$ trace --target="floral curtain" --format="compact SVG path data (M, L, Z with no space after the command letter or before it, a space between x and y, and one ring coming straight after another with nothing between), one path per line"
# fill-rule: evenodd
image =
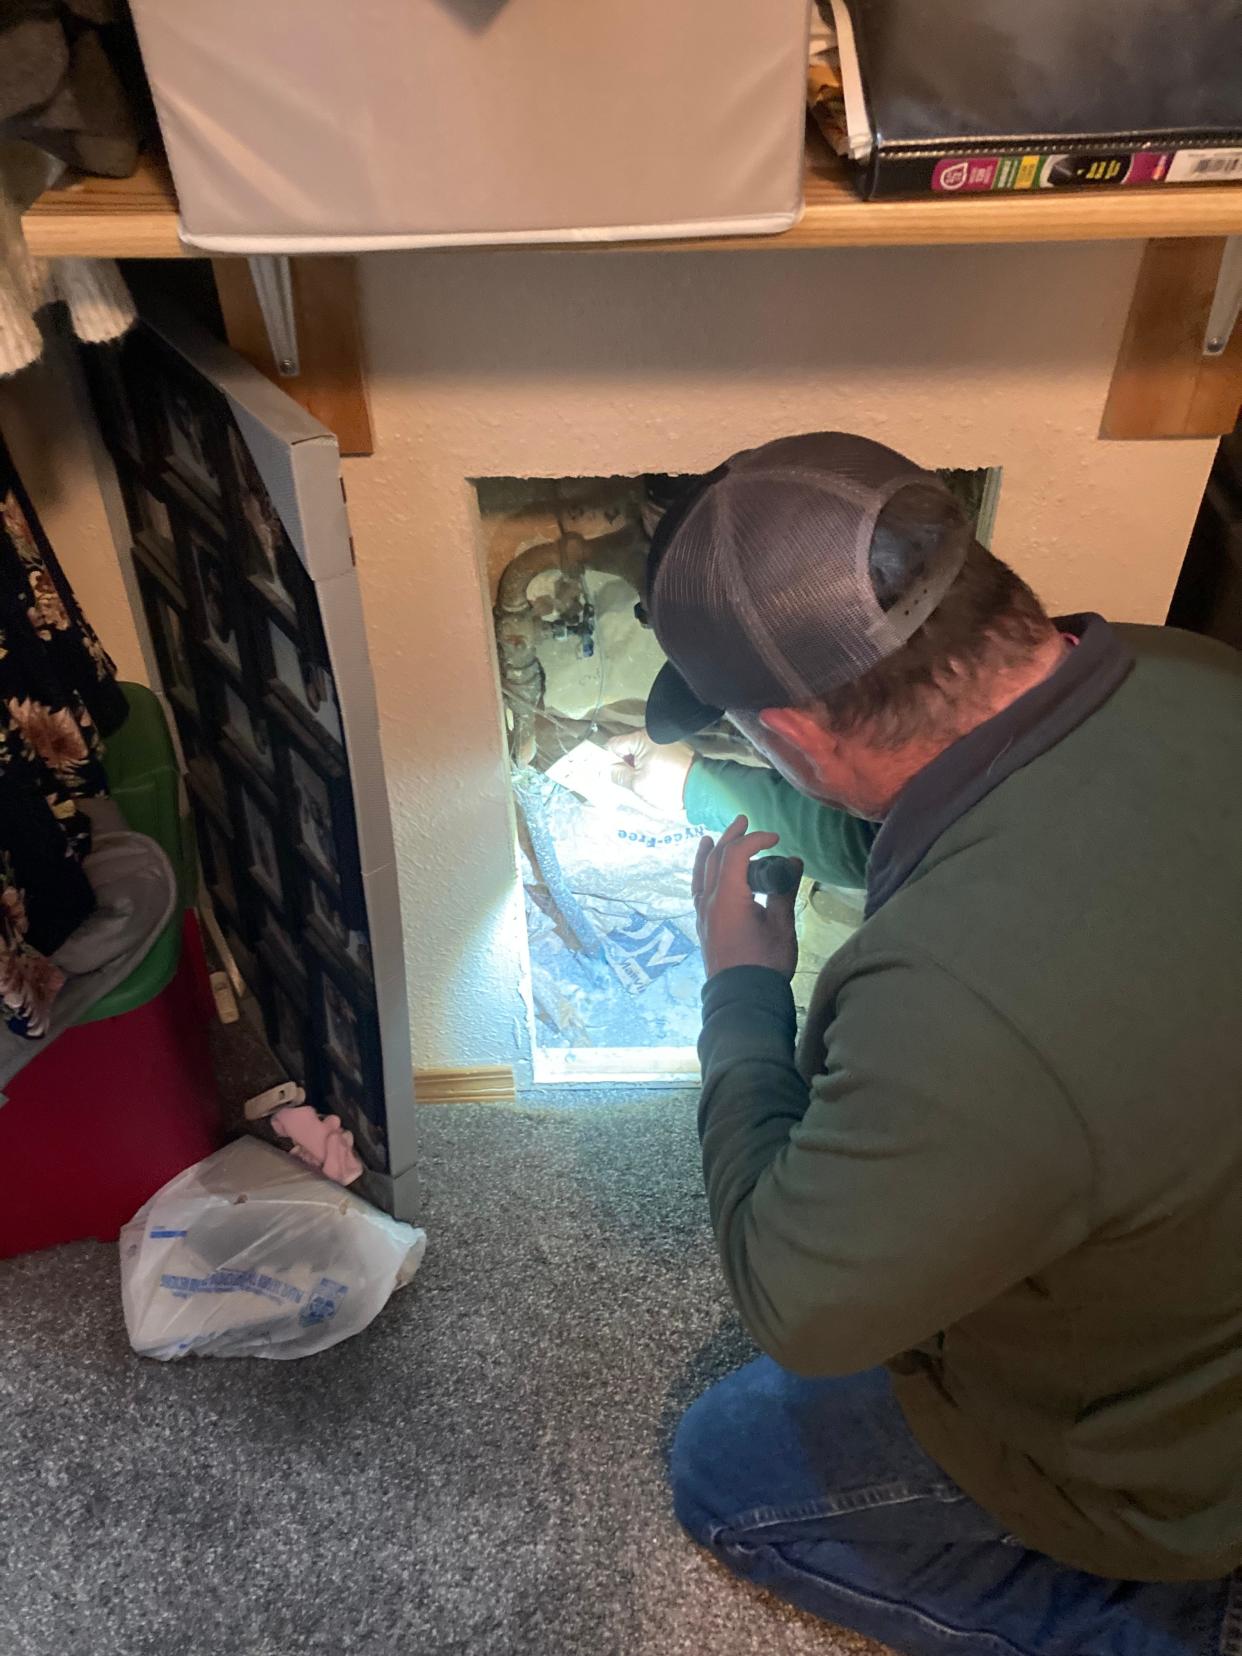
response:
M107 793L103 739L123 722L127 708L112 664L80 610L4 446L0 440L0 1014L14 1032L33 1038L45 1034L52 1002L64 979L49 957L93 910L93 893L81 863L91 845L91 824L81 802Z

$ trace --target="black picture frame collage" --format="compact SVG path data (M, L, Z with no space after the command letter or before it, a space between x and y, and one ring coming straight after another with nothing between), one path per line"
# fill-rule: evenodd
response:
M342 721L315 586L269 496L225 397L153 332L140 326L118 344L86 352L90 389L101 431L116 468L130 526L134 569L161 678L177 724L206 890L238 968L259 1000L271 1049L318 1108L342 1116L367 1167L382 1175L389 1170L378 1016L356 824Z

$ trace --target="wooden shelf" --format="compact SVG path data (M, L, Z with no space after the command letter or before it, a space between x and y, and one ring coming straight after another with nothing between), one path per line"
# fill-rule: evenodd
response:
M1242 185L1169 186L1101 192L1040 192L878 202L859 201L840 163L813 133L808 139L805 212L798 225L778 235L608 244L563 244L577 248L606 245L627 250L762 250L852 246L1064 241L1227 236L1242 233ZM176 199L168 169L161 159L144 159L133 177L123 180L92 178L46 192L25 214L23 223L30 252L47 258L63 255L150 258L194 256L179 240Z
M859 200L842 164L814 133L808 133L804 215L794 227L774 237L726 238L706 245L728 248L814 248L818 247L1105 240L1229 235L1242 233L1242 185L1162 186L1101 191L1036 191L870 202ZM703 243L679 242L665 245L692 248Z
M143 157L130 179L89 178L46 191L27 211L21 221L30 253L40 257L70 256L132 258L174 258L192 253L179 239L177 204L171 178L163 158Z

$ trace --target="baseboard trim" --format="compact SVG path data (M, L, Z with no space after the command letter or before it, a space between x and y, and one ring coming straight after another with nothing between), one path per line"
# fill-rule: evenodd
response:
M513 1102L517 1096L515 1076L511 1066L493 1066L416 1069L414 1075L415 1100L419 1104L486 1102Z

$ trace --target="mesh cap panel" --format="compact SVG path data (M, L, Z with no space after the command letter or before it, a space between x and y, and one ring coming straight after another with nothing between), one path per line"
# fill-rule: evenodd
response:
M655 632L675 668L701 702L717 708L756 709L804 702L862 674L903 645L940 600L963 563L967 536L947 534L927 558L911 590L886 612L877 601L867 564L878 513L902 488L915 484L953 498L940 480L883 445L845 434L828 433L783 439L737 456L716 473L675 525L652 570L648 607Z

